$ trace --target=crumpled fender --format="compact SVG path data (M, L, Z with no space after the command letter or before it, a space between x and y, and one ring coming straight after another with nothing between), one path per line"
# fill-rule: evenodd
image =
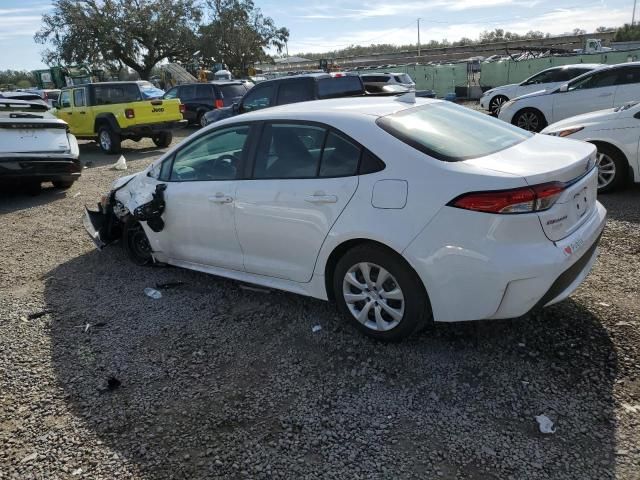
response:
M161 231L164 227L164 223L161 217L165 207L164 198L164 191L166 188L166 184L160 183L146 175L146 170L132 176L124 177L120 187L115 187L115 200L122 204L134 218L142 222L147 222L147 225L155 232Z

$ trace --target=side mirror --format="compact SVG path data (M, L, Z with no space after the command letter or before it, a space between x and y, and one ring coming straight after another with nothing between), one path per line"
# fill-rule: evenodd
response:
M640 119L640 112L636 112L638 113L634 114L634 118L639 119Z
M240 112L240 106L238 102L234 102L232 105L232 110L234 114L236 114Z
M560 87L558 91L561 92L567 92L569 87L568 84L565 84L561 86Z
M58 101L56 100L52 100L52 108L58 108Z

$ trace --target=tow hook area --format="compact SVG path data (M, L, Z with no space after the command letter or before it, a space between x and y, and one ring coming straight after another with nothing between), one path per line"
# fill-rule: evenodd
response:
M161 216L165 209L164 191L166 190L167 186L166 184L157 184L155 190L155 191L152 195L153 199L148 203L138 206L133 212L133 216L139 221L146 221L150 229L156 233L162 231L164 227L164 222Z

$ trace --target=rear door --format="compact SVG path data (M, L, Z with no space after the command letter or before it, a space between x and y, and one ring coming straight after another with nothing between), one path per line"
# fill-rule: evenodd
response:
M236 196L236 228L244 256L244 265L247 272L301 282L310 282L318 253L330 229L352 197L358 185L357 171L361 150L356 143L321 124L291 122L264 123L250 179L239 181Z
M592 74L569 83L569 90L565 92L557 92L553 94L553 118L548 122L550 123L584 113L606 109L613 106L617 87L618 71L615 69L607 69L603 71L597 71Z

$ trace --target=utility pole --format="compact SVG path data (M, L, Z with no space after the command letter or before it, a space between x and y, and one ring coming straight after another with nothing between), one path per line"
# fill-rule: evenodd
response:
M418 18L417 21L417 43L418 57L420 57L420 18ZM634 9L635 7L635 2L634 4Z
M631 26L633 27L635 23L635 19L636 5L637 0L634 0L634 4L633 8L632 19Z

